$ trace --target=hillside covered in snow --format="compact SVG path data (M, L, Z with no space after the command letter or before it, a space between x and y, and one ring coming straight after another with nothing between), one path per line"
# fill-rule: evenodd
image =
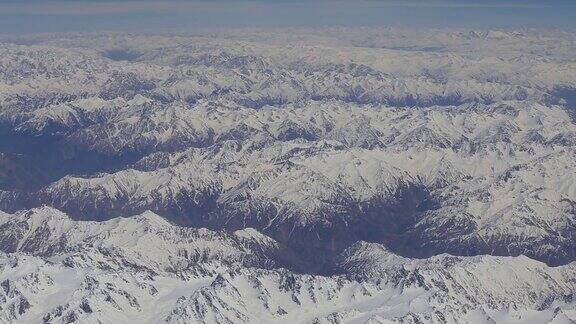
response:
M576 37L570 32L534 30L426 30L390 28L328 28L322 29L210 30L168 35L120 34L71 34L0 37L0 322L47 323L200 322L215 323L429 323L572 323L576 318Z

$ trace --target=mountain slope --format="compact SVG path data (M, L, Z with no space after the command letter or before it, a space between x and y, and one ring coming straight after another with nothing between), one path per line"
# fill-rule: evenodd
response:
M187 322L337 322L341 321L406 322L418 321L435 322L502 322L520 320L546 321L551 320L569 322L576 318L574 299L574 277L576 269L573 264L555 268L524 257L457 257L442 255L423 260L404 258L393 254L380 245L360 242L345 251L339 259L339 265L345 276L326 277L298 274L282 269L261 269L275 265L260 261L274 259L269 253L276 253L278 245L255 230L248 229L229 234L183 228L172 225L151 213L129 218L114 219L103 223L71 221L63 214L48 207L14 215L2 215L3 238L8 230L14 234L15 247L2 244L0 284L0 296L3 306L0 315L3 321L34 322L128 322L132 321L180 323ZM33 255L23 253L34 246Z
M0 322L74 322L267 323L272 322L351 323L570 323L575 321L576 201L576 130L573 99L576 87L576 40L574 33L557 30L478 30L333 27L312 29L265 29L199 30L178 36L111 33L0 36L0 300Z

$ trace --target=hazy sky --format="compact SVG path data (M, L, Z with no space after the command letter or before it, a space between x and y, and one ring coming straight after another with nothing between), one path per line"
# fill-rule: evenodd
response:
M441 27L450 26L487 28L494 27L527 27L576 28L576 0L405 0L211 0L18 0L0 0L0 34L40 32L105 30L151 31L162 28L225 27L306 26L321 26L344 25L350 26L377 25L396 25Z

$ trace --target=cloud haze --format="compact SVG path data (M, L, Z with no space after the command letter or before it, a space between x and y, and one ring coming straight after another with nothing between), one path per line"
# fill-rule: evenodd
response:
M46 31L108 29L181 28L202 26L211 27L257 26L375 25L387 25L460 26L519 26L575 27L573 15L576 5L573 1L558 0L554 1L514 0L410 0L406 1L392 0L310 0L218 0L214 1L192 0L115 0L105 1L89 0L21 1L0 1L0 27L4 33Z
M122 13L152 13L175 12L217 9L227 7L275 7L279 9L283 7L337 6L373 8L384 7L414 7L475 8L552 8L556 6L569 6L569 3L554 3L538 1L443 1L425 0L410 0L406 1L390 0L360 0L356 1L336 0L331 1L325 0L313 0L308 2L300 1L273 1L241 0L231 1L173 0L158 1L144 0L112 0L98 1L94 0L74 1L0 1L1 14L69 15L107 14Z

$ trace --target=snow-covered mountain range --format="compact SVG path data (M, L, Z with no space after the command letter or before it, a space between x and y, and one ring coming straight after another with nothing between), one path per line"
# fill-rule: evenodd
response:
M178 35L80 34L0 37L0 172L0 230L0 322L161 322L254 323L287 322L342 323L432 322L443 323L574 322L576 312L576 37L563 31L490 31L331 28L312 30L210 30Z
M296 273L283 269L277 269L279 260L295 266L298 262L292 252L273 240L249 228L231 233L179 227L150 212L128 218L121 218L99 223L72 220L66 215L52 208L45 207L11 215L2 215L0 230L3 238L2 249L10 252L1 255L0 295L3 305L0 319L9 322L144 322L155 323L164 321L176 323L207 322L239 323L300 322L332 323L344 321L369 322L462 322L483 323L524 321L569 323L576 314L574 295L576 269L574 265L551 267L525 257L496 257L490 256L456 257L445 254L421 260L398 257L378 243L357 242L338 257L339 275L330 277Z

